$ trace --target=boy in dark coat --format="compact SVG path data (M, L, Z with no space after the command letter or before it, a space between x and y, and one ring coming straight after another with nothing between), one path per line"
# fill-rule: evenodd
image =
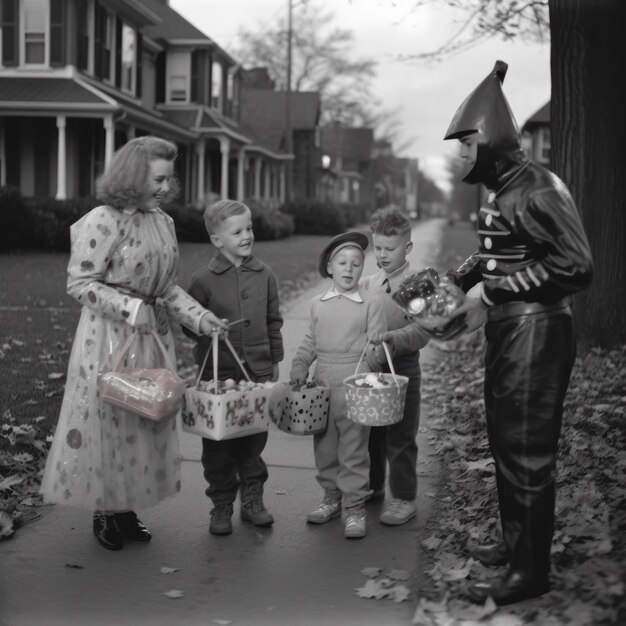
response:
M189 294L206 306L210 303L211 310L219 317L237 322L230 327L229 338L253 381L260 382L278 380L278 364L284 357L281 329L283 322L280 312L277 281L272 271L251 253L254 239L250 209L244 204L231 200L222 200L208 207L204 216L207 230L217 251L207 266L197 271L192 278ZM209 486L206 492L215 506L211 512L210 532L217 535L226 535L232 532L233 505L239 488L241 492L241 519L262 527L270 525L275 521L263 504L263 487L268 477L267 467L261 456L267 441L267 432L218 441L203 438L202 464ZM219 341L219 380L233 379L240 380L243 376L234 358L224 343ZM210 343L210 337L196 335L184 328L185 333L196 341L194 352L196 362L200 368ZM201 376L204 381L215 378L210 359Z

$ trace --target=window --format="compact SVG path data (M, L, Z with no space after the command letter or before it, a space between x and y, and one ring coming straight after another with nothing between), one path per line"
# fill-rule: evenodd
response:
M136 92L135 91L136 61L137 53L137 36L134 29L124 23L121 32L121 88L132 93Z
M541 129L540 136L540 157L543 163L549 163L550 159L551 139L550 130L549 126Z
M211 106L222 112L223 82L222 67L220 63L216 62L212 62L211 83Z
M47 64L47 48L48 8L49 4L47 0L24 0L23 7L23 60L24 64L33 65L42 65Z
M103 79L113 81L114 74L113 65L113 61L115 46L115 39L116 33L114 16L101 6L97 4L95 14L95 75ZM79 35L79 44L81 37L80 32ZM81 59L82 63L87 59Z
M190 52L170 52L167 57L168 73L168 85L167 98L168 102L188 102L189 98Z

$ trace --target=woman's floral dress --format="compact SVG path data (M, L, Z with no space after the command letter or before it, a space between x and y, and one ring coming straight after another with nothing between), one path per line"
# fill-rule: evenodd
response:
M145 212L134 209L118 210L109 206L99 206L71 226L72 251L68 267L67 291L83 305L69 361L65 391L58 423L44 471L41 489L45 501L113 512L147 507L180 490L180 456L176 418L157 424L101 402L98 391L98 375L111 369L112 361L133 329L128 322L136 308L138 296L150 303L152 322L175 364L174 345L170 320L183 324L198 333L200 320L206 310L175 284L179 254L172 219L159 209ZM133 344L127 364L148 367L163 367L163 358L152 335L142 333Z

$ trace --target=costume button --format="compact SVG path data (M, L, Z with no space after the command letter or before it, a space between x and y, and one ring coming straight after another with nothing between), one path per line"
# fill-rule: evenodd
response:
M492 215L490 214L488 214L485 220L485 222L486 226L490 226L492 223Z
M490 192L488 195L487 199L488 203L492 203L494 201L495 197L495 192Z
M486 266L489 271L491 271L495 269L497 265L497 263L495 259L490 259L487 263L487 265Z
M249 327L251 325L251 321L247 319L244 322L244 326L247 327Z
M487 237L486 237L484 241L484 245L486 249L491 249L492 247L492 242L491 238Z
M248 298L248 294L245 292L244 291L241 295L241 298L245 300L246 299Z

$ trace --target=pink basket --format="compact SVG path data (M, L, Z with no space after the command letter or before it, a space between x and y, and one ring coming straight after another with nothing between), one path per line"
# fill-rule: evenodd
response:
M99 381L99 390L101 401L107 403L144 418L159 422L175 416L181 408L182 396L185 390L185 381L178 377L174 370L166 350L156 333L152 334L164 357L166 368L134 368L122 369L121 364L137 335L135 331L129 337L115 359L111 371L101 375Z

